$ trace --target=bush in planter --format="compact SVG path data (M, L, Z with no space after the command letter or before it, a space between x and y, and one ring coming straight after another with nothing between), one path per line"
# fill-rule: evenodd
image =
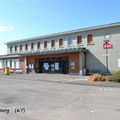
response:
M99 74L95 74L88 77L90 78L87 78L91 81L106 81L106 78L103 76Z
M117 71L111 75L108 79L109 81L116 82L120 82L120 70Z

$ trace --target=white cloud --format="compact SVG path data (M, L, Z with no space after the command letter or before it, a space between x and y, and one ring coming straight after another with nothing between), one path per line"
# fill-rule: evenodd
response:
M0 32L5 32L10 30L14 28L13 27L12 25L0 25Z

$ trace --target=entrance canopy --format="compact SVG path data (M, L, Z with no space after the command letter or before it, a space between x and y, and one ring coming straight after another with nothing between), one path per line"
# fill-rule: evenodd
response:
M86 52L88 51L84 48L67 48L65 49L49 49L51 50L47 49L49 50L39 51L35 51L23 53L21 53L18 55L24 56L37 55L50 54L59 54L64 53L77 52Z
M21 57L21 55L15 54L10 54L8 55L0 55L0 59L4 59L11 58L17 58Z

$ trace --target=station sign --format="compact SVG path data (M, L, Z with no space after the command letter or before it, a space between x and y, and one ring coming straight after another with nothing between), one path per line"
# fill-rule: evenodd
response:
M109 48L107 49L112 48L112 46L113 46L111 42L105 43L104 41L103 46L103 48L106 48L104 49Z

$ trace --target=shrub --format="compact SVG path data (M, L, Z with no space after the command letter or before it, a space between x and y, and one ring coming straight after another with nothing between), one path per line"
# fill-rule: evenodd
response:
M109 81L116 82L120 82L120 70L117 71L111 75L108 79Z
M90 78L87 78L91 81L106 81L106 78L103 76L99 74L95 74L88 77Z

